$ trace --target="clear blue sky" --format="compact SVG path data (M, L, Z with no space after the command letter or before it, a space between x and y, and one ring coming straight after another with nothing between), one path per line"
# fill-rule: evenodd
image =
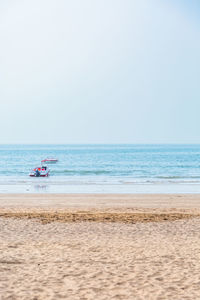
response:
M200 1L196 0L56 0L9 0L1 0L0 5L0 116L0 143L200 143L200 18Z

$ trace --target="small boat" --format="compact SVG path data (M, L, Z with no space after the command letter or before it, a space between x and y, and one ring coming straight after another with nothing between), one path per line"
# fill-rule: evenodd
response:
M58 159L54 158L47 158L41 161L43 163L57 163L58 161Z
M32 170L29 175L29 176L34 177L48 177L50 172L50 169L46 166L40 166L42 167L37 167Z

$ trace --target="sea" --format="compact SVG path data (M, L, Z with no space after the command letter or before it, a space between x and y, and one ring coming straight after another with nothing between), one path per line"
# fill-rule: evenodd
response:
M115 144L105 145L101 144L63 145L0 145L0 193L200 193L200 145L163 145L156 144L152 145L128 144ZM33 178L29 176L30 171L35 167L40 166L42 160L49 157L57 158L59 162L50 165L50 176L46 178Z

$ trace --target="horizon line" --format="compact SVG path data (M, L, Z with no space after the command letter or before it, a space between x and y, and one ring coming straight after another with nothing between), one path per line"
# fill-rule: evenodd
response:
M124 143L125 142L121 143L114 142L116 143L0 143L0 146L7 145L45 145L43 146L48 145L200 145L200 141L199 143L187 143L183 142L177 143L170 142L164 143L160 142L162 143L153 142L155 143L132 143L128 142Z

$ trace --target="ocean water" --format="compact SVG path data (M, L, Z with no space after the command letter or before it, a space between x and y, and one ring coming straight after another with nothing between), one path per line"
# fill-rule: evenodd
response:
M0 193L12 193L16 192L25 193L200 193L200 145L0 145ZM40 165L41 160L47 157L54 157L59 159L58 163L49 165L51 171L49 178L33 178L29 177L29 173L32 168Z

